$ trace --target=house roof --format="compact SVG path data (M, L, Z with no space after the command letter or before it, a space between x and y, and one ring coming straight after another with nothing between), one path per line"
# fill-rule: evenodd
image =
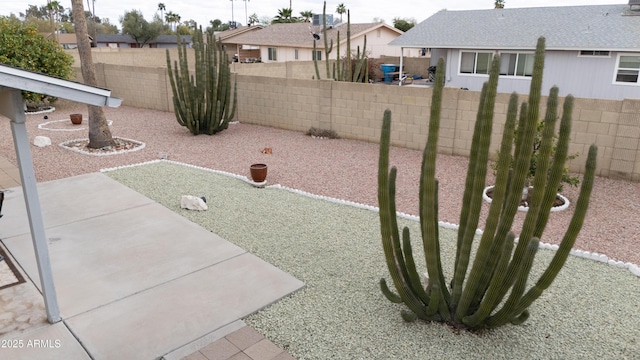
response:
M241 26L234 29L231 29L224 31L215 34L216 39L223 41L228 40L234 41L230 39L236 36L238 36L247 32L252 32L258 30L263 29L263 26L259 25L254 25L250 26Z
M270 25L260 30L247 33L237 36L232 40L236 43L246 45L278 46L289 47L303 47L312 48L314 39L313 34L322 34L322 26L314 26L309 23L281 23ZM380 28L386 28L400 35L402 31L389 26L383 23L366 23L362 24L351 24L351 37L352 39ZM340 33L341 43L346 42L347 28L347 24L341 24L327 29L328 41L332 40L336 44L338 31ZM316 44L319 49L324 48L324 39L321 38Z
M96 34L97 41L101 43L135 43L135 41L130 35L116 34ZM177 44L177 39L176 35L160 35L155 39L148 42L153 44L162 43ZM181 35L181 41L189 43L193 40L191 35Z
M392 45L407 47L495 49L534 49L539 37L545 36L547 50L611 50L640 51L640 11L631 11L628 4L620 5L604 5L499 9L460 11L441 11L433 15L390 43Z

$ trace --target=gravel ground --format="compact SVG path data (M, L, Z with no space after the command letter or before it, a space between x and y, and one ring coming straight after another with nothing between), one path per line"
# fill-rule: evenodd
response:
M114 136L142 141L147 144L143 150L111 156L90 156L73 152L55 145L65 141L87 137L86 121L78 128L64 122L52 123L45 127L63 131L54 131L37 128L39 124L68 118L69 113L81 112L87 117L86 106L60 100L54 113L47 114L48 120L43 119L44 115L29 115L27 123L30 138L40 135L51 137L54 146L39 148L31 146L38 181L52 180L95 171L102 169L147 161L159 158L161 153L167 153L168 159L247 176L250 163L263 162L269 165L268 182L306 191L312 193L377 206L377 169L378 145L359 141L313 139L300 133L240 123L214 136L194 136L177 123L173 114L124 106L115 109L105 108L108 119L113 121L111 128ZM640 264L640 190L640 183L597 177L587 218L575 245L577 249L604 254L615 260ZM440 220L458 224L468 158L454 156L438 155L437 176L440 181ZM398 167L397 189L397 207L399 211L417 215L419 170L422 156L420 151L392 147L390 163ZM542 242L559 243L569 222L573 209L573 204L568 210L552 214ZM6 118L0 118L0 154L16 164L9 123ZM575 202L579 188L565 187L564 195ZM272 148L272 154L263 154L262 149ZM518 223L524 219L524 212L517 216ZM487 203L483 208L483 215L489 210Z
M636 337L640 332L639 314L640 281L627 270L572 256L552 286L530 308L531 318L522 326L509 326L477 334L453 331L444 324L406 323L400 317L401 305L392 304L379 291L378 282L381 277L389 278L379 240L378 212L298 195L277 187L259 189L231 177L166 162L152 164L110 171L106 174L295 276L307 284L304 289L248 317L245 321L298 359L401 359L440 358L523 359L633 359L640 350ZM449 280L455 252L455 230L441 230L443 262ZM179 206L180 193L207 197L209 208L206 212L184 211ZM536 280L554 255L553 250L539 250L531 277ZM419 224L416 220L401 219L400 226L407 225L414 235L414 253L420 253ZM417 256L418 267L424 269L423 257Z
M572 256L553 285L531 308L531 318L522 326L510 326L485 334L454 334L445 326L403 322L399 315L400 307L384 299L376 286L380 277L387 277L379 240L379 223L374 212L312 199L274 188L254 189L241 181L165 163L119 170L108 174L234 242L299 278L308 285L305 289L248 318L247 322L300 359L344 358L349 359L425 358L497 358L633 358L640 350L636 336L640 331L638 318L639 279L625 270ZM176 122L172 113L126 107L105 110L114 135L144 142L147 146L140 151L110 156L91 156L70 151L54 144L87 136L86 124L79 129L60 122L46 125L59 131L37 128L40 123L64 119L76 112L87 113L84 105L61 102L46 121L42 115L28 115L28 131L31 139L37 135L49 136L55 146L32 149L38 181L47 181L157 159L164 152L170 160L247 176L249 164L261 161L269 165L268 182L316 194L376 206L378 144L348 140L317 140L298 133L240 123L214 136L193 136ZM640 183L598 178L595 183L590 210L575 248L607 255L613 259L640 264L640 223L636 220L640 205ZM439 155L437 176L440 180L440 219L458 224L467 158ZM398 167L398 211L417 214L417 193L421 152L393 147L390 162ZM178 210L178 199L172 197L184 193L207 196L211 208L206 214ZM553 214L542 241L558 244L573 210ZM0 154L16 163L8 121L4 117L0 121ZM451 264L452 241L442 240L445 263ZM551 251L540 250L535 272L550 259ZM578 189L566 188L564 195L575 202ZM402 220L415 234L419 233L414 221ZM210 216L217 211L223 211L230 216ZM272 154L263 154L262 149L272 148Z

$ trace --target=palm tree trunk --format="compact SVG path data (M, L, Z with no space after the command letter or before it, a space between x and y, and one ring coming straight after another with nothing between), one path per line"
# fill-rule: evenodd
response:
M98 86L95 72L95 68L92 59L91 46L89 40L87 27L82 0L72 0L72 12L76 33L79 57L80 57L82 76L86 85ZM89 142L88 147L93 148L99 148L116 145L111 133L105 116L102 107L88 105L89 119Z

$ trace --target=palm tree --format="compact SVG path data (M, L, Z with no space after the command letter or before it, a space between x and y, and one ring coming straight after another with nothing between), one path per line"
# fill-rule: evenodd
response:
M72 0L72 14L75 29L83 79L86 84L94 86L98 86L92 56L86 20L82 0ZM104 113L102 107L90 105L88 105L89 119L89 148L99 148L116 145L110 130Z
M298 19L292 16L292 9L290 8L283 8L278 10L278 15L273 19L272 23L293 23L298 22Z
M310 22L310 20L313 16L313 12L309 10L310 11L304 11L300 12L300 16L304 19L304 22Z
M172 26L172 30L174 30L173 27L179 23L180 23L181 19L180 15L171 11L170 11L165 14L165 19L169 24L173 24Z
M161 13L161 17L160 17L163 22L164 20L164 12L166 9L166 7L164 3L158 3L158 9Z
M58 21L60 13L64 12L64 8L60 5L59 1L48 1L46 8L48 10L51 24L51 28L55 38L58 42Z
M340 14L340 22L344 21L343 20L343 13L344 15L347 11L346 6L343 4L345 3L342 3L338 5L336 9L336 13Z
M505 1L503 0L496 0L494 4L496 9L503 9L505 4Z

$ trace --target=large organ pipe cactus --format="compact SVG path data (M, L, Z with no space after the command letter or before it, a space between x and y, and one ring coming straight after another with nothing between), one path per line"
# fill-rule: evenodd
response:
M521 104L519 116L517 94L511 96L498 159L493 199L473 261L471 261L472 247L478 225L486 174L494 108L500 63L499 56L494 56L490 76L482 90L472 143L458 233L456 255L452 281L447 283L443 274L438 233L438 183L435 177L435 164L444 79L444 60L438 63L430 114L428 139L423 156L419 194L420 225L429 283L423 284L415 265L408 228L404 228L400 237L396 219L395 196L396 167L389 168L389 155L391 124L391 113L387 110L384 115L380 146L378 189L382 242L389 271L397 294L390 290L384 278L380 282L381 290L390 301L407 304L408 310L402 310L402 317L409 322L418 319L447 322L468 329L493 328L509 323L520 324L529 317L528 308L553 281L564 264L584 221L593 184L597 152L595 145L590 147L581 189L571 221L555 255L545 271L535 283L527 289L527 283L536 252L562 175L568 147L573 101L572 95L567 96L564 102L555 156L551 158L551 153L558 109L558 88L552 88L548 100L538 170L551 175L535 177L533 188L533 198L515 246L515 235L511 230L528 170L540 105L542 76L544 64L544 38L540 38L536 50L534 69L528 102ZM509 169L511 153L514 157L513 169ZM514 139L516 120L520 130Z
M190 76L188 64L186 44L180 42L180 38L178 36L178 61L174 61L173 70L168 48L166 53L168 73L173 94L174 111L179 124L188 128L191 133L197 135L202 133L212 135L228 128L229 122L234 118L237 104L237 91L234 85L233 98L231 94L231 73L227 54L218 40L211 34L207 33L207 42L203 41L203 33L201 27L194 31L193 40L193 45L195 56L195 75Z

